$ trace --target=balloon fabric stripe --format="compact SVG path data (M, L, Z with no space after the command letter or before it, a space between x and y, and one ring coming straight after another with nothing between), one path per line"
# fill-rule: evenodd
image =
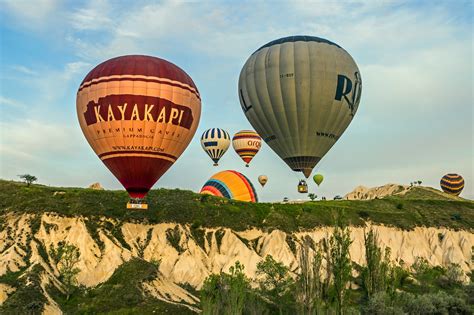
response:
M160 83L160 84L169 86L178 87L187 90L193 94L199 99L200 99L200 94L188 86L184 86L180 84L176 83L169 82L158 78L154 79L138 79L122 78L118 78L116 79L103 79L93 83L87 84L80 88L78 92L82 91L84 89L100 83L118 82L123 81L139 82L154 83Z
M245 184L251 195L251 201L256 202L258 202L258 199L254 188L253 185L246 176L238 172L234 171L230 171L242 179L242 182Z

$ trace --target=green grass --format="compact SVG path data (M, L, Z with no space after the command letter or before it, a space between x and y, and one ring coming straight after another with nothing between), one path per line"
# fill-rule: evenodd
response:
M127 210L125 206L129 198L125 191L103 191L79 188L63 188L34 185L28 187L22 183L11 181L0 180L0 214L11 212L40 214L46 212L53 212L67 216L84 216L90 219L88 229L97 230L97 217L102 216L117 219L123 222L140 222L152 224L166 222L172 222L191 225L195 229L199 227L227 227L239 231L252 227L266 229L279 229L289 232L314 228L320 226L331 226L336 216L342 211L349 224L358 226L369 220L375 223L407 229L411 229L417 226L446 227L457 229L474 229L474 202L466 200L447 198L441 192L435 193L417 186L405 195L372 200L338 201L321 201L296 204L247 203L208 196L204 197L191 191L159 189L150 191L147 198L149 211ZM63 195L52 196L55 191L65 191Z

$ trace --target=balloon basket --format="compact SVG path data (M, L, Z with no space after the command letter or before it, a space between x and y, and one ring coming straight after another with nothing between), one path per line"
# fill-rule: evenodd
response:
M308 193L308 188L306 187L298 187L298 192L301 193Z
M298 192L301 193L308 193L308 188L307 184L305 180L301 180L298 185L297 188L298 188Z
M136 198L138 199L130 199L130 200L127 204L127 209L148 210L148 204L144 201L146 200L142 199Z

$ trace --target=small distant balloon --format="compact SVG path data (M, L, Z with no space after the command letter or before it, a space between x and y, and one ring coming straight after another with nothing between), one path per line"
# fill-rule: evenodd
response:
M255 131L249 130L243 130L236 133L233 138L232 143L233 147L236 152L242 159L246 163L246 167L248 167L250 162L260 149L261 145L261 138Z
M265 175L260 175L258 178L258 180L262 187L264 187L268 180L268 177Z
M218 166L218 163L220 159L225 153L228 149L230 145L230 136L228 132L222 129L218 128L212 128L207 130L202 134L201 139L201 145L203 149L209 156L214 162L214 166Z
M450 173L445 175L441 178L440 185L442 189L445 193L457 196L461 193L464 187L465 182L462 176L454 173Z
M319 174L317 174L313 176L313 179L315 183L319 186L323 181L324 179L323 175Z

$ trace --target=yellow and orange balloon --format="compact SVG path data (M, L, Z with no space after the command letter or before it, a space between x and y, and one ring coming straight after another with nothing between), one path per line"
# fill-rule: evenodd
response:
M200 192L202 194L208 194L220 197L250 202L257 202L258 200L257 194L253 185L246 176L236 171L230 170L226 170L215 174L205 183Z
M76 108L81 128L92 149L126 189L132 198L143 198L159 178L166 172L185 150L195 133L200 119L201 107L200 95L193 81L182 69L167 61L156 57L137 55L116 57L102 63L89 72L81 84L77 93Z

